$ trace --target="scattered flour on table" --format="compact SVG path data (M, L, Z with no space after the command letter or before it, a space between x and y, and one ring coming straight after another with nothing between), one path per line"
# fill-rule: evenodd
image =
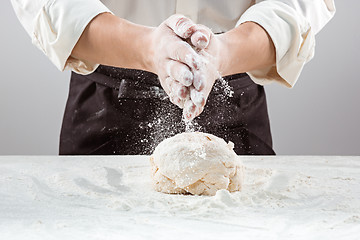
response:
M345 160L340 158L316 157L295 158L291 157L241 157L245 164L245 178L241 191L218 190L214 196L203 196L168 194L157 192L152 189L149 176L150 168L147 156L108 158L98 157L67 157L59 159L54 157L41 157L41 161L34 161L37 157L25 158L21 161L9 161L0 163L0 231L3 239L25 239L35 235L37 239L63 239L67 236L82 233L82 239L96 239L100 232L110 239L118 239L119 235L131 239L162 239L167 239L171 236L176 236L180 239L190 235L197 239L204 239L206 233L206 239L221 239L226 232L235 233L252 240L256 236L260 239L343 239L346 232L348 239L359 239L360 225L360 173L360 158ZM183 235L175 235L183 231Z

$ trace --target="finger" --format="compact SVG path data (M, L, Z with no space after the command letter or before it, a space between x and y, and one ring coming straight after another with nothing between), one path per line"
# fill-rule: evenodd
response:
M201 107L197 107L194 113L194 118L198 116L203 112L204 108L203 106Z
M166 79L166 83L168 88L170 92L174 94L174 96L175 96L181 99L190 98L189 93L190 95L188 87L186 87L171 77L169 77Z
M183 109L184 107L184 105L186 101L185 99L180 99L178 96L171 92L169 95L169 98L172 103L176 105L180 108Z
M179 108L183 109L184 108L185 100L181 99L177 105Z
M186 109L184 106L183 114L185 121L190 121L194 119L194 118L198 116L203 112L204 108L205 107L198 107L196 106L193 111L186 110Z
M186 39L188 38L194 33L195 25L192 20L182 15L177 14L171 16L165 21L166 25L172 29L179 37Z
M174 80L169 76L168 76L165 81L166 86L169 93L173 92L172 91L172 85Z
M168 96L170 93L170 89L168 85L168 77L166 77L166 73L164 71L164 74L160 74L158 75L159 81L163 89L166 93Z
M181 108L181 109L184 108L185 101L188 99L190 99L190 95L189 91L187 87L185 87L170 77L167 77L165 82L169 91L168 95L171 102Z
M170 60L168 64L167 71L168 75L173 78L175 79L182 84L187 87L192 85L193 81L193 75L190 70L188 66L180 62L172 60Z
M172 92L176 95L181 99L185 99L189 96L189 92L188 87L183 86L183 85L176 81L174 81L172 85Z
M173 84L174 80L170 77L167 77L165 81L166 86L168 90L168 95L170 100L173 104L177 104L178 100L178 98L177 94L174 93L173 88Z
M187 43L185 41L179 40L167 48L167 54L170 59L180 62L184 63L192 70L196 70L200 69L202 65L204 65L203 61L204 61L202 57Z
M205 35L201 32L195 32L191 37L191 42L194 47L198 49L205 49L209 44L209 40L206 35Z
M196 90L200 91L204 88L205 84L205 77L203 72L201 71L195 71L194 73L193 86L194 86Z
M189 100L190 100L190 96L188 93L186 97L187 98L181 99L181 101L178 106L182 109L186 108L185 107L186 102Z
M193 103L198 107L203 107L205 104L206 100L203 92L197 91L194 87L190 87L190 97Z
M187 100L184 105L183 116L186 121L190 121L195 117L195 113L196 107L194 103L190 100Z
M194 32L191 36L191 41L192 45L198 49L204 49L209 45L212 34L212 31L207 27L203 25L197 24L194 28Z

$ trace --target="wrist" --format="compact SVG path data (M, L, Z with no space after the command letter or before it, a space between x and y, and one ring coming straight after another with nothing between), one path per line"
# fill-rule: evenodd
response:
M274 65L276 61L275 57L276 53L275 47L272 40L270 36L267 32L262 26L257 23L253 22L245 22L243 25L247 43L250 47L249 48L249 54L253 58L248 67L250 71L251 70L258 69L269 66Z
M221 76L223 76L230 75L232 71L231 70L231 60L232 52L231 45L228 38L226 34L219 34L221 35L213 36L217 38L220 45L221 46L217 56L216 57L218 70Z
M124 19L120 19L115 33L116 37L113 41L116 47L113 49L114 53L117 57L117 61L115 66L119 67L136 69L148 71L151 71L152 69L151 59L149 57L151 49L149 46L151 38L150 37L152 30L152 28L132 23Z
M222 72L223 75L228 75L251 71L275 64L275 48L270 37L262 27L256 23L252 22L246 22L235 28L219 36L223 43L223 47L222 58L220 57Z
M156 44L156 42L154 42L154 36L155 28L147 27L144 30L144 32L138 40L139 42L138 46L139 46L140 55L140 59L142 67L143 70L151 72L156 73L155 67L154 56L155 52L154 51L154 44Z

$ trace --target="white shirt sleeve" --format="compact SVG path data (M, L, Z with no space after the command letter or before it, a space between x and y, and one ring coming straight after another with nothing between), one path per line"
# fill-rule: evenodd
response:
M110 12L110 10L98 0L11 0L12 4L17 16L27 32L30 36L33 44L43 51L46 56L54 63L56 67L62 71L69 68L76 72L83 74L90 73L96 69L98 64L81 61L70 56L73 49L85 28L92 19L99 14L105 12Z
M265 29L271 38L275 46L276 52L276 65L268 68L248 72L253 81L262 85L276 81L293 88L305 64L314 57L315 36L335 14L335 6L333 0L257 0L255 5L249 8L241 17L236 26L249 21L257 23Z

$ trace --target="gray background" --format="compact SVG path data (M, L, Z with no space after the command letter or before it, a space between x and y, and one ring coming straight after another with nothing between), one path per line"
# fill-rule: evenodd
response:
M360 40L359 26L360 18L358 11L360 4L356 1L336 1L337 13L330 23L317 35L317 44L315 58L305 68L295 88L289 89L274 84L266 87L275 151L281 155L360 155L360 95L359 62L360 50L359 46ZM1 52L0 123L0 155L56 155L58 151L59 133L68 91L69 77L69 72L60 72L52 64L38 49L31 44L31 40L18 21L9 1L2 1L0 15L0 26L2 30L0 41Z

